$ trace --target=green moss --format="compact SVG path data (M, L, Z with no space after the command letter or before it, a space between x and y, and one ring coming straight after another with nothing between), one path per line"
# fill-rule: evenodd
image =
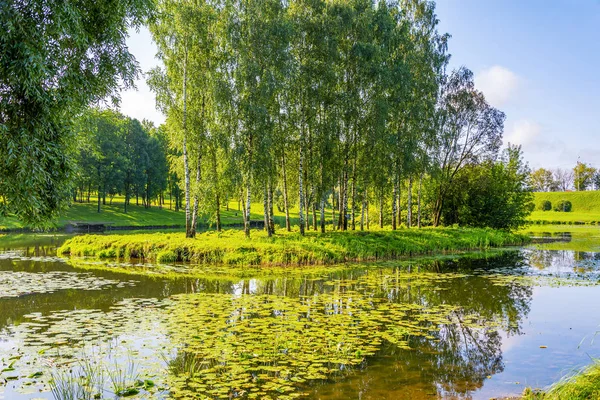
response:
M60 249L58 254L83 257L129 259L133 258L168 263L188 261L198 264L228 265L235 266L260 265L308 265L341 263L349 261L377 261L415 255L435 254L524 244L529 241L528 236L489 229L431 228L431 229L365 232L330 232L323 234L311 232L304 236L294 233L280 233L269 239L263 232L253 232L250 240L246 239L242 231L232 230L220 233L210 232L200 234L194 239L186 239L183 233L150 233L131 235L83 235L68 239Z

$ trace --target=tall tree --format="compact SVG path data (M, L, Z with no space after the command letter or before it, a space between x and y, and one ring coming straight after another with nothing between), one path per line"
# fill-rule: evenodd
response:
M106 0L33 0L29 1L9 0L0 2L0 133L0 196L4 199L0 204L0 211L14 213L26 223L36 225L43 224L56 216L66 203L71 193L73 128L71 120L87 106L109 97L118 102L118 87L132 87L139 68L125 43L129 27L139 27L149 15L153 4L151 0L110 1Z
M451 73L444 85L440 101L438 120L439 124L435 176L437 193L434 207L433 224L439 225L446 195L453 184L454 178L467 163L479 162L496 156L500 148L505 116L503 113L489 105L485 100L483 94L474 88L472 72L463 67Z
M556 185L552 172L548 170L543 168L539 168L531 173L530 178L531 183L533 190L543 192L547 192L552 190Z
M553 171L553 178L557 185L557 189L560 191L566 191L570 190L573 186L573 180L574 176L572 170L558 168Z
M577 191L582 191L586 190L593 185L593 179L596 169L584 163L578 161L576 166L573 168L574 186Z

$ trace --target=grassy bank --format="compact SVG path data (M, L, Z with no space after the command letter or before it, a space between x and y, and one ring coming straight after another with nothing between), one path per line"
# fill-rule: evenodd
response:
M294 265L331 264L352 261L371 261L391 259L411 255L437 254L446 252L471 250L522 244L528 241L528 236L489 229L469 229L440 228L431 229L367 232L354 231L348 232L330 232L323 234L310 232L304 237L294 233L280 233L269 239L264 232L253 231L251 240L244 239L243 232L234 230L225 231L220 234L213 232L202 233L195 239L186 239L183 233L158 233L127 235L81 235L68 240L59 248L59 254L80 257L110 258L125 259L136 258L163 263L187 261L203 264L248 265Z
M534 197L535 209L530 216L529 220L537 224L600 224L600 191L582 191L578 192L538 192L534 193ZM553 207L563 200L572 202L572 212L545 211L541 211L541 205L544 200L550 201Z
M129 226L133 227L152 226L164 226L185 225L185 214L183 209L178 211L169 208L168 203L162 207L155 205L149 208L133 204L128 207L128 213L124 212L123 199L115 198L112 204L103 205L99 214L97 210L97 203L74 203L55 223L55 228L62 228L70 222L99 223L109 223L113 226ZM223 225L238 225L243 223L242 212L237 210L238 202L231 202L229 207L221 207L221 220ZM0 229L14 230L28 228L15 218L10 217L0 217ZM251 215L252 220L263 220L263 213L262 204L252 204ZM275 222L282 226L285 225L285 214L275 209ZM201 216L201 223L209 227L209 222L207 216ZM296 218L292 218L292 222L296 223Z
M523 400L561 400L565 399L574 400L600 399L600 362L596 361L594 363L575 375L568 376L553 385L548 389L544 391L540 391L527 389L523 395Z

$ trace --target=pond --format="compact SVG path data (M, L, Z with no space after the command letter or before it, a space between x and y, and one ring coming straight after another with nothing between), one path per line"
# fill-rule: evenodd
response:
M567 242L550 242L525 248L441 258L299 270L268 270L252 269L226 274L221 271L178 279L174 273L146 275L123 273L122 269L90 263L71 263L54 256L64 237L26 236L0 240L0 399L105 398L204 398L417 399L450 398L486 399L520 394L525 387L544 387L600 355L600 340L594 340L600 324L600 285L600 242L590 239L589 231L584 238L562 234Z

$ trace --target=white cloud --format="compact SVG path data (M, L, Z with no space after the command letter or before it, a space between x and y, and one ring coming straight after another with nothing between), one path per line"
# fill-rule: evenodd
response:
M524 147L529 147L532 145L539 144L541 138L542 126L537 122L525 119L521 119L512 124L505 134L505 143L509 143L517 145L521 145Z
M483 92L488 102L495 107L500 107L509 101L518 88L519 84L519 77L507 68L500 66L491 66L493 67L481 71L475 76L474 81L476 88Z

